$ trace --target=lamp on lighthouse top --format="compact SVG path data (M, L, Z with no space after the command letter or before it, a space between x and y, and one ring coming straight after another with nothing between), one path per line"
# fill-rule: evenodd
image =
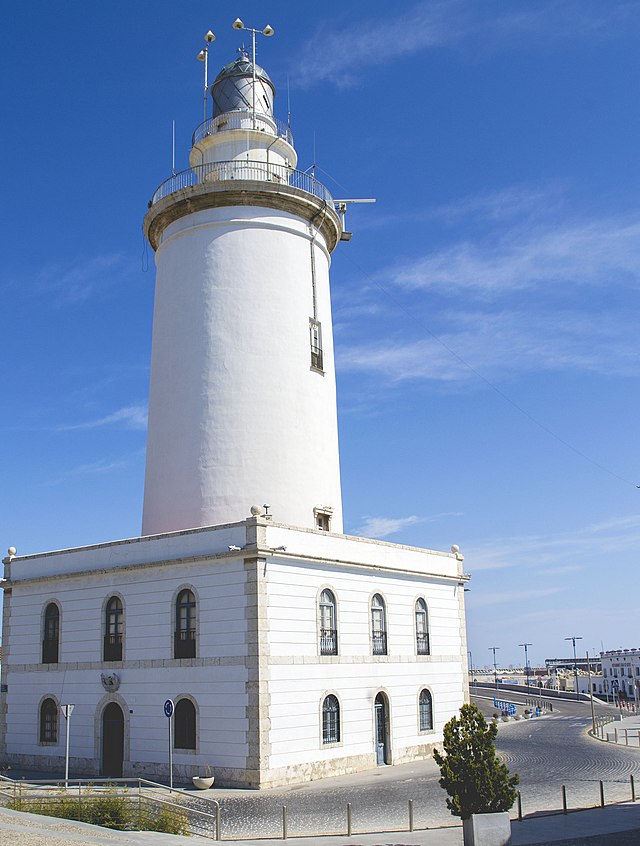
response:
M252 102L253 129L256 130L256 33L260 33L267 37L273 36L276 33L272 26L267 24L262 30L247 26L239 17L233 22L232 27L237 30L247 30L251 32L252 38L252 55L251 60L253 71Z
M197 54L196 59L204 63L204 96L204 123L206 127L207 115L207 102L208 80L208 50L211 43L216 40L215 34L210 30L208 30L204 37L205 44L206 46Z

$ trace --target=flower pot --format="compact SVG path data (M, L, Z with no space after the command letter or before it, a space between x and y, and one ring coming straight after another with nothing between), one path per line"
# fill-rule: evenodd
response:
M464 846L511 846L511 822L508 812L475 814L468 819L463 821L463 838Z
M214 776L193 776L192 779L193 784L196 789L204 790L211 788L214 782Z

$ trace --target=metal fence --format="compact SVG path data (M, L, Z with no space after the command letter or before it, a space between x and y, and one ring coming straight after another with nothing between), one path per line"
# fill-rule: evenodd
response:
M252 111L236 110L223 113L213 118L208 119L197 127L192 136L192 147L205 138L223 131L239 129L254 129L254 117ZM255 130L267 133L283 139L293 147L293 137L289 126L277 118L256 112L255 117Z
M327 188L312 175L286 166L262 161L221 161L202 164L176 173L162 183L156 190L149 203L150 208L164 198L180 190L198 185L215 184L236 180L267 182L289 186L306 192L322 200L333 209L334 202L332 196Z

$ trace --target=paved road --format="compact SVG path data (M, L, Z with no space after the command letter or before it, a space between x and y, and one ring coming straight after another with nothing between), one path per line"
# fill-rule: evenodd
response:
M340 776L297 786L270 790L260 793L241 791L210 791L211 796L222 801L223 831L230 836L246 836L251 829L264 836L275 837L282 833L282 806L287 805L289 835L317 832L344 832L346 825L346 804L351 802L354 831L394 829L406 830L408 822L408 800L413 799L415 827L456 824L446 807L444 791L438 785L439 770L432 760L376 770L354 776ZM566 784L569 808L599 804L599 779L604 780L606 801L628 799L630 794L629 776L632 772L637 780L640 796L640 751L592 740L585 732L591 724L590 705L586 703L555 701L553 715L525 721L501 723L496 746L512 771L520 774L524 814L562 808L561 785ZM477 704L490 716L495 710L491 699L476 699ZM597 704L597 713L611 713L610 707ZM509 694L509 701L525 701L521 695Z

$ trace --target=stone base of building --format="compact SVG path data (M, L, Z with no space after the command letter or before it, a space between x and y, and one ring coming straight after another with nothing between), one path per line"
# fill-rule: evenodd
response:
M216 788L266 789L296 784L341 775L348 775L375 769L377 765L375 754L365 754L305 763L262 772L251 770L224 768L214 768ZM0 769L8 770L7 775L11 776L11 770L22 770L49 775L56 772L62 780L65 767L65 757L56 755L38 755L10 754L0 758ZM123 766L123 778L143 778L160 783L170 783L169 765L165 763L124 761ZM393 765L429 759L432 755L434 748L442 748L439 743L430 743L398 750L393 756ZM72 778L82 777L98 779L102 777L99 760L71 756L70 761L70 773ZM174 764L173 779L175 783L190 785L192 777L201 774L202 767L197 765Z

